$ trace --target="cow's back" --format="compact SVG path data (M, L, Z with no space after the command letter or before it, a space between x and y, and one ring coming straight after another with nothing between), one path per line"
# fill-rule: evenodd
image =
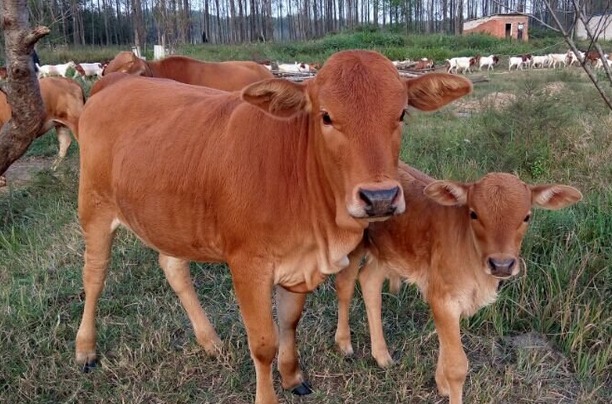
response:
M228 91L240 90L247 85L265 79L273 78L272 72L254 62L244 61L212 62L205 62L182 56L171 56L161 60L148 63L154 76L172 79L183 83L213 88Z

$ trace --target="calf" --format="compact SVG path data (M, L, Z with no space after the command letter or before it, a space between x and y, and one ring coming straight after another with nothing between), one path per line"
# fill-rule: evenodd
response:
M83 274L85 304L75 346L77 362L87 368L96 361L95 313L106 275L115 229L122 224L160 253L160 264L187 313L197 339L207 352L215 354L222 344L199 302L189 275L188 261L228 262L256 373L256 403L276 403L271 367L278 350L278 366L284 388L293 388L299 395L310 392L296 358L295 329L301 315L306 293L312 290L329 275L349 265L348 255L359 243L368 224L402 213L405 208L397 171L405 105L432 111L471 91L471 82L461 77L434 73L403 80L388 59L372 51L346 51L332 55L314 78L298 84L284 79L261 80L233 93L182 84L174 81L114 74L99 79L79 121L80 171L79 196L79 216L86 246ZM275 285L279 295L277 303L278 331L273 317L272 294Z
M472 316L478 309L495 301L500 280L519 274L519 251L534 207L557 210L579 201L583 195L574 188L563 185L527 185L511 174L492 173L473 183L462 183L450 181L437 181L410 167L400 163L399 173L407 208L407 212L384 223L372 223L368 229L360 248L351 254L349 266L336 276L336 286L339 303L338 324L335 339L340 349L346 354L353 353L348 318L350 302L358 275L366 305L373 355L379 365L385 367L393 363L384 339L381 321L381 291L385 276L399 277L417 285L432 310L440 345L436 381L440 394L450 397L450 404L461 404L462 390L469 364L461 345L460 328L460 316ZM366 263L359 274L359 266L365 253Z
M480 57L479 62L479 70L483 70L481 69L485 66L487 66L487 70L494 70L494 66L498 64L499 62L499 57L494 55L484 57Z
M59 144L58 156L51 167L56 168L66 155L68 149L72 141L70 130L76 138L78 134L78 120L85 102L84 94L81 87L73 80L60 77L48 77L39 80L40 89L46 113L44 123L37 136L39 137L43 135L55 126ZM6 123L11 117L12 111L4 93L0 92L0 125Z
M43 65L41 66L37 64L36 65L38 69L38 77L41 78L45 77L54 76L68 77L68 72L70 68L75 69L77 65L72 61L63 64L51 65Z

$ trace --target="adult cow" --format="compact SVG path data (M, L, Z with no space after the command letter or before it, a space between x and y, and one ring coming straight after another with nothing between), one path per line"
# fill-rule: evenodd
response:
M45 108L46 115L44 124L39 131L38 136L42 136L51 129L55 127L59 143L59 148L58 155L53 165L54 169L58 165L65 156L72 141L70 130L76 137L78 126L78 120L85 102L84 94L81 87L73 80L61 77L47 77L39 80L41 94ZM2 125L10 119L12 111L4 93L0 92L0 125Z
M274 77L272 73L265 67L255 62L247 61L205 62L183 56L170 56L157 61L145 61L127 50L118 54L105 68L102 74L106 75L114 72L123 72L129 74L171 79L179 82L229 91L239 90L249 84Z
M147 244L160 252L160 263L171 286L178 295L192 323L197 340L212 355L222 344L198 302L189 274L188 261L228 262L247 335L257 379L256 403L277 403L272 380L272 361L279 350L278 365L284 388L295 388L298 395L310 392L298 364L294 337L307 292L312 290L329 274L335 273L349 264L348 255L360 242L364 230L372 220L382 220L404 211L403 192L396 178L404 110L407 105L426 111L436 109L472 91L469 80L446 74L431 74L403 81L389 60L373 51L347 51L333 54L315 78L300 84L281 79L262 80L232 94L165 80L127 76L103 88L104 82L114 76L103 77L81 116L79 132L81 159L79 194L79 214L86 245L84 272L85 307L76 342L76 361L86 366L95 360L95 309L104 284L114 231L120 224L130 229ZM279 339L273 319L271 293L276 284L278 292Z
M431 308L440 346L435 379L440 393L450 397L450 404L461 404L463 385L467 374L468 362L461 345L460 316L471 316L480 308L495 301L500 280L519 274L519 256L522 240L530 220L532 207L558 210L582 199L581 193L573 187L555 184L547 185L527 185L513 175L502 173L490 173L475 183L461 183L450 181L438 181L402 163L399 171L408 210L405 214L382 223L371 224L363 243L350 257L351 264L336 276L336 288L339 302L338 325L335 338L340 350L347 354L353 354L348 317L350 304L361 260L366 255L366 263L359 276L368 316L373 356L381 367L393 364L383 334L381 319L381 289L386 276L396 281L402 278L417 285Z

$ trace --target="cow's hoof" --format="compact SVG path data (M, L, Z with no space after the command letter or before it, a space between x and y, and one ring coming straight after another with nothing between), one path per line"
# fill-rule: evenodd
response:
M306 381L305 381L293 388L291 391L294 395L302 396L310 394L313 392L311 385Z
M82 365L82 372L84 373L88 373L94 370L97 366L97 360L94 359L94 360L89 361Z

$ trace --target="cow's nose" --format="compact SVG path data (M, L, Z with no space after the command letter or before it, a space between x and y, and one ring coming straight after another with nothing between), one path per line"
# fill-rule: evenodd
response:
M359 197L364 203L364 210L369 217L389 216L394 214L397 208L396 201L400 192L399 186L387 189L380 189L372 190L361 188L358 192Z
M511 276L515 265L516 265L516 258L488 258L488 265L491 271L491 275L502 278L506 278Z

